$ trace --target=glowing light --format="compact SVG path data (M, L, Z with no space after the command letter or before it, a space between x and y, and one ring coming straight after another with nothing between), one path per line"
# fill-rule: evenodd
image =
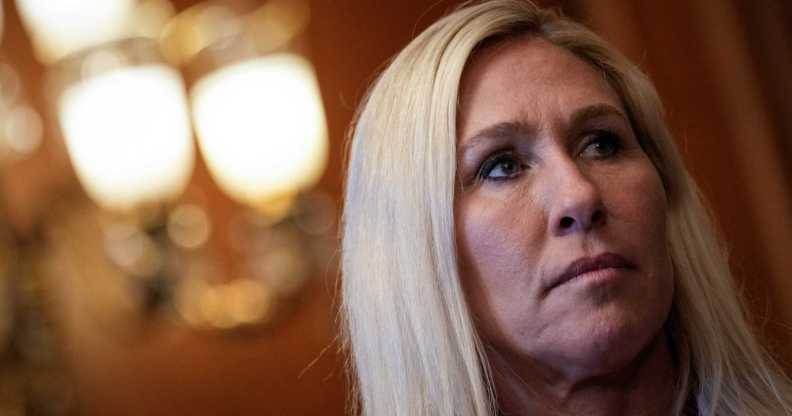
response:
M200 52L214 43L238 34L242 31L240 20L228 7L210 3L200 3L183 11L168 21L163 30L162 41L162 51L169 61L177 65L184 65L194 58Z
M135 8L136 0L17 0L17 6L24 25L32 35L37 55L43 62L50 63L69 54L86 48L122 38L127 35L127 23Z
M115 70L121 69L128 65L125 57L121 51L108 48L94 51L89 54L81 61L80 68L80 74L83 79L87 79Z
M183 319L189 324L195 326L199 326L204 325L203 311L200 303L204 292L209 289L209 285L203 279L188 275L177 287L175 297L175 305L176 309Z
M211 229L208 216L204 210L198 206L190 204L185 204L175 208L169 215L167 229L170 240L182 247L190 249L199 247L206 242L210 234Z
M244 61L219 69L198 81L191 92L192 108L200 146L214 179L224 191L238 201L258 208L267 207L267 202L276 201L279 208L284 199L289 200L291 195L313 185L323 173L328 150L325 118L318 87L313 70L307 60L295 54L278 54Z
M305 29L310 19L310 7L306 0L269 0L254 12L246 19L247 29L251 34L253 39L262 51L273 51L286 45Z
M270 315L274 300L271 291L260 281L252 279L240 278L229 283L226 288L226 304L227 312L233 322L237 325L247 325L266 320Z
M37 112L30 107L22 105L14 107L5 117L1 124L3 130L0 136L4 137L6 147L18 155L28 155L38 148L41 142L43 133L43 128L41 119Z
M161 254L153 241L138 228L130 224L115 224L106 228L104 239L105 251L109 257L116 265L131 275L144 278L152 276L161 269L163 261Z
M249 278L238 278L226 283L210 284L202 279L191 276L182 281L176 291L176 309L183 319L191 325L219 329L230 329L248 325L264 323L271 319L276 305L276 299L274 295L264 283L258 280Z
M162 34L169 21L175 16L175 9L169 0L138 0L137 6L128 23L128 28L131 35L136 37L159 38Z
M233 327L235 323L232 318L227 312L225 298L225 287L222 285L209 286L200 294L199 307L202 315L203 321L214 327L222 329L228 329Z
M264 271L269 283L281 294L287 296L295 295L304 284L307 277L308 269L303 256L294 247L280 247L272 250L266 255L263 265Z
M174 198L182 192L188 181L193 167L194 152L183 84L178 72L164 65L150 65L116 70L85 80L66 89L59 99L59 116L68 151L79 179L89 195L100 205L107 209L128 210L144 204L155 203Z

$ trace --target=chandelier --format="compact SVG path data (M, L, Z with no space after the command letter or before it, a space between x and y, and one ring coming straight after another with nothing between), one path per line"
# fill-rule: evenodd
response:
M324 171L328 155L327 129L319 89L303 34L310 18L307 3L294 0L204 2L177 13L167 0L16 0L21 19L33 43L35 55L46 66L46 109L41 109L44 120L54 120L85 197L63 199L45 230L49 246L48 269L78 282L84 305L107 331L130 331L162 318L198 330L227 332L265 327L284 315L309 278L325 269L332 256L336 213L332 198L313 189ZM17 118L31 138L12 142L19 153L35 146L41 135L41 119L23 105ZM198 164L209 173L213 187L234 203L217 210L208 191L194 180Z

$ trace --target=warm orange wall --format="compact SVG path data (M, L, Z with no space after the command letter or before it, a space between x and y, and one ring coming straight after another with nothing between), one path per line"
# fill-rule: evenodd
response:
M779 123L789 121L776 116L764 120L763 114L777 114L778 99L772 103L765 92L751 93L754 83L745 78L753 64L740 51L728 56L718 56L716 45L732 49L734 39L725 39L750 28L744 21L724 31L705 32L699 19L713 19L716 27L729 17L715 13L707 0L650 2L580 0L567 5L567 12L584 18L650 72L667 104L670 123L695 174L710 199L732 247L734 263L761 311L764 297L770 294L774 322L769 329L775 340L791 345L778 320L792 317L792 289L784 275L792 266L781 254L792 248L789 203L790 187L779 170L789 172L791 161L773 148L792 139ZM114 339L98 332L79 305L81 295L62 286L61 318L68 352L76 371L78 392L83 414L100 415L342 414L344 390L341 359L334 351L333 275L318 280L305 295L293 316L272 330L252 338L212 338L166 327L149 330L145 339ZM457 1L410 0L392 1L356 0L312 0L313 16L309 37L328 116L332 145L331 162L321 186L340 198L342 141L355 107L380 65L430 22ZM48 191L73 183L67 166L57 154L58 145L49 143L46 152L24 166L26 173L9 175L6 185L11 187L14 219L24 231L46 204ZM32 94L40 96L41 69L33 61L17 22L10 18L2 53L22 66ZM331 348L301 379L298 374L330 344ZM761 157L746 157L756 139L760 141ZM214 204L226 210L230 205L216 191ZM724 62L740 66L742 72L723 71ZM195 180L207 186L209 176L199 170ZM176 1L181 9L196 1ZM735 120L735 114L750 114L748 118Z

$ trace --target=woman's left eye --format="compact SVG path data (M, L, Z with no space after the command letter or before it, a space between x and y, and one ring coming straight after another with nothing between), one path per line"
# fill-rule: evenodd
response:
M595 133L591 139L586 144L581 153L583 156L595 159L605 159L616 155L621 149L621 143L618 137L615 133L608 131L601 131Z

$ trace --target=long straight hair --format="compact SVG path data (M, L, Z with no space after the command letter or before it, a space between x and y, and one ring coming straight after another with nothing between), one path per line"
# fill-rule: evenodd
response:
M726 256L696 184L686 170L665 123L660 99L648 78L615 49L585 27L524 0L497 0L468 4L433 24L397 55L373 85L360 107L348 145L342 237L342 313L345 344L351 354L352 412L368 416L395 415L438 415L485 416L495 415L497 404L487 357L472 321L459 277L454 229L454 210L457 107L461 76L472 54L486 44L528 34L539 37L569 51L601 73L620 97L641 145L660 174L668 199L668 241L676 277L672 310L666 326L679 365L674 414L681 414L686 404L694 403L699 415L792 415L792 386L752 333L736 291Z

